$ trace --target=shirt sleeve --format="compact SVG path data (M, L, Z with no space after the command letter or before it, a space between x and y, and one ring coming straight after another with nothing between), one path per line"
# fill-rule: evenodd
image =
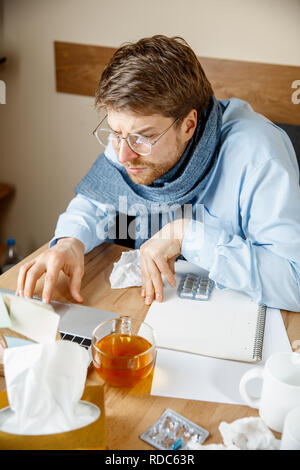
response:
M192 220L185 234L182 246L182 254L187 260L196 264L209 271L209 277L215 281L218 288L241 290L248 294L258 303L277 308L300 312L300 198L299 175L288 167L288 164L273 158L255 170L244 185L241 191L239 203L241 234L233 234L229 228L224 226L220 218L213 217L205 209L203 221Z
M50 242L49 247L55 245L60 238L66 237L70 237L78 239L84 244L85 250L85 254L91 251L91 250L105 241L112 241L115 237L115 230L116 214L112 208L79 194L69 202L69 204L65 212L60 215L57 222L54 236Z

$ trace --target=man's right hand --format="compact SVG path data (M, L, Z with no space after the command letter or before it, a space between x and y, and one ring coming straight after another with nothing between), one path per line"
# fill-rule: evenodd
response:
M43 302L49 303L51 299L61 270L70 278L70 292L73 298L78 302L82 302L83 298L80 294L81 281L84 273L84 246L82 242L74 238L62 238L58 240L57 244L47 250L29 262L21 266L18 277L16 295L32 298L33 296L36 284L39 278L45 273L45 279L42 297Z

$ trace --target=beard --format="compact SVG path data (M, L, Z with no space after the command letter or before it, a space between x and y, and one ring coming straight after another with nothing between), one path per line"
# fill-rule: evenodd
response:
M134 169L135 168L145 168L141 174L134 174L128 173L131 180L136 184L144 185L148 185L152 184L155 180L161 177L169 171L180 159L182 155L187 144L183 144L176 139L176 144L173 157L172 158L168 158L168 162L164 163L156 164L152 162L146 160L147 157L141 157L128 165L124 165L125 167Z
M129 177L134 183L142 185L148 185L152 184L155 180L159 178L168 171L173 165L169 169L169 166L164 164L158 165L152 164L141 162L140 165L130 165L129 168L137 168L141 167L145 168L141 174L134 174L128 173Z

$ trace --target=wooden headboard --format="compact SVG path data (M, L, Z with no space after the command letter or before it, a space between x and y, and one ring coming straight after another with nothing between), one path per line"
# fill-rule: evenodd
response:
M292 95L295 91L292 87L292 83L296 80L300 80L300 67L268 64L251 62L199 57L199 61L212 85L215 94L218 99L226 99L232 97L238 97L250 103L254 110L264 115L274 122L289 124L300 125L300 105L292 103ZM56 88L58 92L69 93L90 96L94 96L98 82L105 65L117 48L61 42L55 42Z

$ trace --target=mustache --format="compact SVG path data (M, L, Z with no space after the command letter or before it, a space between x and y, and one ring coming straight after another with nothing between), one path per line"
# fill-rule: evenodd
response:
M154 168L154 165L152 165L148 163L149 164L144 164L143 166L131 165L127 165L129 164L123 165L127 168L133 169L144 168Z

